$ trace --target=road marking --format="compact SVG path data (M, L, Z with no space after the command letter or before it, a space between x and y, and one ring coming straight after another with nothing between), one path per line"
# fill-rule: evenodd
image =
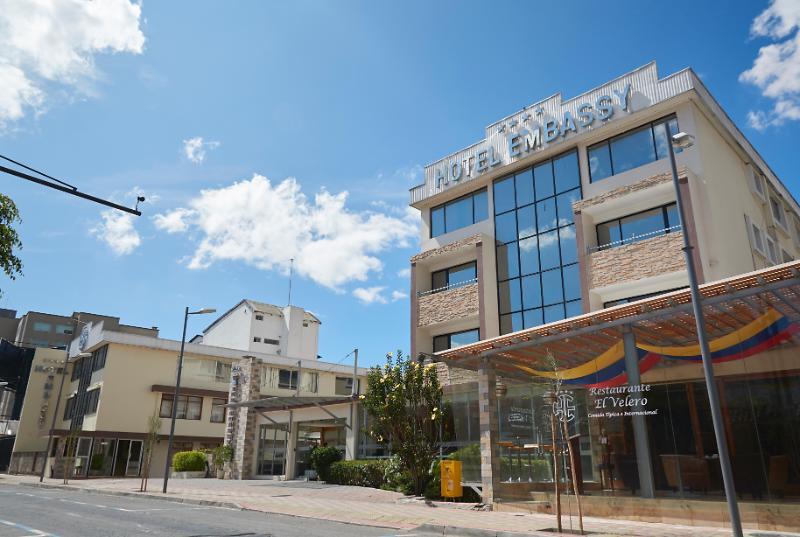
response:
M0 523L4 524L8 526L28 532L30 532L30 535L20 536L23 537L59 537L55 534L49 533L21 524L1 519L0 518Z

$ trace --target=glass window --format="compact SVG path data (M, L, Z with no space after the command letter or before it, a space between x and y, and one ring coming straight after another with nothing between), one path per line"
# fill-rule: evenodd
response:
M556 193L559 193L580 187L580 176L578 166L577 152L572 152L564 155L553 160L553 166L555 174L555 181Z
M433 209L432 209L430 213L431 217L431 237L435 237L441 235L445 233L444 207L438 207Z
M297 389L297 371L293 370L280 369L278 376L278 387L284 389Z
M561 264L559 250L558 231L553 231L539 236L540 265L542 270L546 270L554 268Z
M261 341L261 337L255 336L253 338L253 342L257 342L260 343Z
M202 397L189 396L186 398L187 404L186 415L185 419L190 420L200 420L202 412ZM180 410L180 401L179 402L179 412Z
M654 144L652 131L650 125L611 141L610 144L614 173L617 174L633 169L656 160Z
M557 269L541 273L542 293L542 298L544 305L552 304L565 301L562 286L562 278L561 271Z
M500 320L500 329L502 334L505 334L518 331L523 329L523 318L522 313L515 313L507 315L501 315Z
M564 313L564 304L558 304L550 306L544 308L544 322L545 324L562 320L565 318Z
M538 225L538 232L541 233L556 228L557 226L556 203L554 198L550 198L545 200L541 201L536 204L537 219Z
M663 121L654 126L654 134L656 149L656 154L658 159L668 158L669 154L667 135L665 126L667 122ZM677 121L674 117L668 120L670 128L670 132L673 136L679 132ZM678 147L674 152L678 153L681 151Z
M598 246L600 249L621 241L621 234L618 220L608 222L597 225L597 236Z
M536 234L535 211L533 204L528 206L524 207L517 210L518 238L522 239L529 236Z
M520 263L520 269L519 273L523 275L534 273L539 271L539 262L538 237L534 236L520 241L518 243Z
M582 303L580 299L575 301L570 301L565 304L566 312L566 317L568 318L578 316L583 314Z
M538 326L543 324L543 312L542 308L536 308L538 309L527 310L523 312L523 319L525 328L530 328Z
M98 406L100 393L100 389L98 388L86 392L86 405L85 414L88 415L96 413Z
M669 233L673 227L678 225L678 216L675 203L644 211L619 219L596 225L598 246L600 250L651 238L665 233Z
M232 369L232 364L220 361L216 361L215 368L215 381L220 382L229 383L230 381Z
M472 197L466 197L445 205L445 224L446 232L450 232L473 224L473 212Z
M508 177L508 178L495 182L493 191L494 199L495 214L499 214L511 210L515 208L514 177Z
M448 334L439 335L434 337L433 342L434 352L437 352L473 343L479 341L479 329L475 328L469 330Z
M573 225L559 229L561 260L562 264L576 263L578 261L577 252L577 248L575 226Z
M650 234L664 229L665 225L663 211L661 208L646 211L621 219L620 222L622 233L622 238L624 242L633 242L637 237Z
M495 237L498 242L510 242L517 239L516 218L515 212L511 211L497 216L495 218Z
M301 391L312 393L318 393L318 373L311 371L303 371L301 378L301 385L300 387Z
M782 203L778 199L777 201L774 197L770 197L770 203L772 214L775 220L784 227L786 227L785 214Z
M202 397L194 396L187 396L183 395L178 397L176 408L176 419L180 419L199 420L202 412ZM173 398L173 394L162 394L159 416L163 418L170 418L172 413Z
M533 177L531 169L527 169L522 172L516 174L514 179L515 183L516 197L516 206L519 207L530 204L534 202L534 190Z
M760 229L754 224L752 226L754 242L754 245L757 250L763 254L765 252L764 241L762 233Z
M433 351L438 352L443 351L449 349L449 335L441 335L433 337Z
M33 325L33 329L34 331L45 332L50 332L52 326L50 323L42 322L34 322Z
M348 377L336 376L335 383L335 395L351 395L353 392L353 377Z
M581 289L580 280L579 265L575 264L563 267L563 281L565 300L569 301L573 300L577 300L581 298Z
M602 143L588 149L588 155L591 180L595 181L600 180L608 177L612 175L609 145L606 143Z
M60 324L56 325L56 333L61 334L72 334L73 328L71 325L67 325Z
M488 196L487 191L484 189L473 194L473 224L488 219Z
M522 304L525 309L536 308L542 306L542 298L540 280L540 276L536 274L527 277L523 277L521 281L522 287Z
M225 420L225 409L224 405L227 403L226 399L220 398L212 398L211 415L209 420L213 423L223 423Z
M676 227L681 225L680 221L680 217L677 208L677 204L671 204L666 207L667 217L667 225L671 228Z
M497 263L498 279L501 280L512 278L518 276L519 274L518 247L516 241L502 246L497 247Z
M104 368L106 364L107 353L108 349L108 345L104 345L104 346L100 348L93 352L91 360L92 364L92 370L96 371L100 370Z
M448 282L447 284L448 279L447 275L448 271L446 269L438 271L432 273L432 285L431 289L434 290L444 289L447 288Z
M507 281L498 283L499 305L500 313L507 313L512 311L516 311L521 309L520 283L519 278Z
M557 200L557 207L558 225L561 226L572 224L574 221L573 203L580 199L580 190L572 190L558 195Z
M448 269L448 285L452 286L473 280L477 277L476 262L471 262Z
M551 160L536 166L534 168L535 191L537 201L554 195L554 184Z

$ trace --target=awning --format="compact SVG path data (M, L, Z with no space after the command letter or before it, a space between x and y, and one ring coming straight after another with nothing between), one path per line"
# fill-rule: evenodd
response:
M686 289L606 309L436 353L440 361L451 366L476 370L485 359L492 362L500 375L523 377L543 376L552 355L559 368L570 373L566 378L577 383L593 384L620 381L623 331L631 330L635 336L641 367L647 368L647 360L676 359L699 361L695 321L692 311L690 291ZM700 286L707 331L714 362L744 357L793 340L797 344L800 338L800 262L795 261L776 266Z
M246 407L254 409L261 412L280 411L285 411L299 408L315 406L325 406L335 404L340 404L355 401L357 397L349 396L274 396L266 398L233 403L229 403L223 406L234 408Z

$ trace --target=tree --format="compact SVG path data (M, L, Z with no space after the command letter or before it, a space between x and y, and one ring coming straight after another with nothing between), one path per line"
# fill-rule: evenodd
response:
M147 419L147 433L144 441L143 456L143 462L142 477L140 485L140 492L146 492L149 477L151 469L152 456L155 444L157 443L158 437L161 427L161 420L159 416L158 410Z
M380 443L388 444L391 452L398 457L403 468L408 474L414 495L422 495L430 477L429 471L436 456L439 443L439 422L442 418L442 390L433 364L424 365L403 355L399 350L395 360L390 353L383 368L373 366L367 376L367 392L361 398L372 420L369 432Z
M22 274L22 262L14 253L15 249L21 249L22 245L17 232L13 227L15 223L20 223L21 219L17 208L13 201L6 195L0 193L0 267L7 276L13 281L17 275Z

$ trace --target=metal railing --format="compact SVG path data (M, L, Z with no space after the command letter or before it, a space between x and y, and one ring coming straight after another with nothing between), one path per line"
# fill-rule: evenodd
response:
M587 247L588 253L592 253L638 242L651 238L674 232L682 229L681 224L669 227L643 234L630 236L620 240L600 245Z
M429 295L472 284L478 282L478 278L474 278L472 279L458 282L439 288L433 289L426 291L421 291L417 293L417 296L420 297Z

